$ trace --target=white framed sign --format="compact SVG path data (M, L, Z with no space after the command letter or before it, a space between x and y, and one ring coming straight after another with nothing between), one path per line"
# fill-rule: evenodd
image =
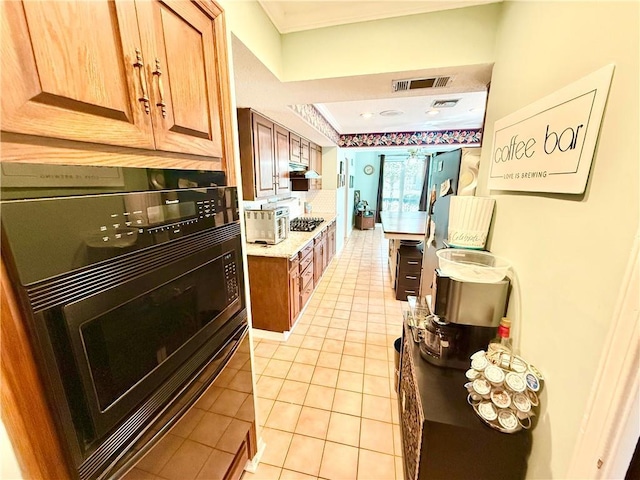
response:
M488 187L493 190L505 190L581 194L585 190L615 65L611 64L495 122Z

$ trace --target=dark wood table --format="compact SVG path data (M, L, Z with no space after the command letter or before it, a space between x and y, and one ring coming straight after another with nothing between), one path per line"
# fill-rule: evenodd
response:
M386 212L382 211L380 214L384 237L391 240L410 240L423 241L425 235L428 216L428 212Z

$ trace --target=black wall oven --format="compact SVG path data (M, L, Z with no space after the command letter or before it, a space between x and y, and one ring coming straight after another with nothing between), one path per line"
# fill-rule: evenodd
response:
M211 172L200 177L193 171L171 186L184 188L166 188L165 178L175 180L176 171L149 171L145 169L2 164L3 173L2 230L2 253L21 299L56 419L79 478L99 478L116 475L114 465L120 465L140 438L179 401L185 407L197 400L198 390L191 387L196 380L202 392L224 366L218 356L239 342L247 328L243 281L242 252L236 188L211 185ZM209 371L209 378L202 379L202 371ZM198 178L206 178L205 185L198 184ZM219 369L206 368L214 362ZM185 399L184 391L193 392Z

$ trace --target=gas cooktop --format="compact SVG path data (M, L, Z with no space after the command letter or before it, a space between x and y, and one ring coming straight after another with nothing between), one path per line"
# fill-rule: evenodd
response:
M319 217L298 217L290 221L290 231L299 232L309 232L313 231L316 227L324 221L324 219Z

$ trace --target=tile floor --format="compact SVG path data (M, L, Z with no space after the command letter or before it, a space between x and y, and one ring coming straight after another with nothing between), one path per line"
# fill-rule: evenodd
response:
M401 480L403 476L397 401L394 385L394 340L401 335L403 302L395 300L388 268L388 241L384 239L378 224L375 230L354 230L341 254L332 261L292 334L286 342L254 339L259 431L267 446L259 467L254 475L245 471L244 480L324 479L329 480Z

